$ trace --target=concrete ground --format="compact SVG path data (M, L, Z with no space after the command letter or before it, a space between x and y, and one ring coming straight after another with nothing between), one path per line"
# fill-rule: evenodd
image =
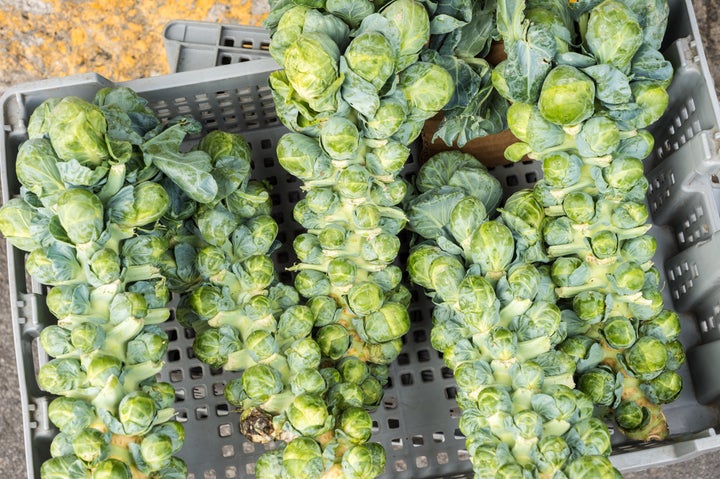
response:
M119 0L0 0L0 93L10 85L38 79L95 71L115 80L123 80L167 73L168 69L162 42L162 26L172 19L187 19L258 25L267 11L267 0L216 2L209 0L141 0L130 2ZM26 477L18 383L10 317L6 267L0 267L0 478L12 479ZM705 48L716 85L720 85L720 4L717 0L693 0ZM625 475L629 479L668 479L675 478L714 479L720 476L720 453L704 455L680 464ZM6 264L5 241L0 241L0 263Z

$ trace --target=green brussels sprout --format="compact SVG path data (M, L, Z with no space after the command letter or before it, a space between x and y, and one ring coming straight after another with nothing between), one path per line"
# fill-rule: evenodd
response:
M254 361L258 362L266 360L278 352L278 347L277 342L273 334L265 330L260 329L252 332L248 335L245 341L245 348Z
M659 314L663 309L663 299L662 294L656 286L652 288L643 288L641 297L627 303L627 308L634 317L641 321L649 320Z
M102 203L98 197L88 190L77 188L72 188L59 195L56 207L56 211L60 222L71 241L76 244L81 244L97 240L100 236L104 228L104 212Z
M610 187L623 191L630 191L638 182L644 178L644 168L641 160L633 158L615 158L611 164L603 169L603 177Z
M379 310L383 303L384 299L384 292L376 283L369 281L355 283L347 295L349 308L358 316L366 316Z
M399 87L406 99L409 106L413 109L411 115L422 121L434 115L439 111L450 101L454 92L454 84L451 76L445 69L433 63L421 62L415 62L399 74Z
M94 409L91 404L81 399L77 399L69 397L62 396L52 400L48 407L48 416L51 422L62 432L66 433L71 436L74 436L82 430L88 427L96 418Z
M631 294L639 291L643 288L645 281L645 273L641 266L634 262L630 261L625 261L616 265L613 271L607 276L616 293L622 294Z
M583 291L574 296L572 304L573 310L582 321L586 322L586 324L595 324L603 319L605 312L605 295L596 291Z
M429 40L430 36L430 22L428 13L424 6L412 0L397 0L389 3L380 10L381 15L388 19L391 26L396 28L399 34L399 39L397 65L397 71L401 71L410 65L416 64L419 53Z
M60 194L65 191L66 187L58 167L57 163L61 161L57 156L49 140L45 138L33 138L22 143L18 149L15 170L18 180L23 186L36 195L48 206L54 204Z
M32 228L32 222L36 213L35 209L22 199L18 198L12 198L5 203L0 209L0 231L5 238L15 247L26 252L31 252L41 247L39 239L33 235Z
M102 111L99 107L80 98L68 96L61 99L52 109L51 117L49 117L47 134L58 157L62 160L66 161L77 160L81 165L93 168L100 166L109 156L105 136L107 132L107 123Z
M318 369L307 368L299 370L291 377L290 386L293 395L298 396L302 394L321 395L328 390L328 386L326 380Z
M570 457L571 451L567 443L562 437L554 435L542 435L539 439L537 445L537 455L536 462L538 466L538 471L542 473L552 473L553 471L562 470Z
M89 353L99 349L104 345L106 337L105 330L99 325L89 322L85 322L78 325L71 330L70 337L72 344L75 349L84 353Z
M555 259L551 266L550 274L554 283L561 287L566 286L577 286L586 284L590 277L591 272L587 263L576 257L560 257Z
M306 305L292 305L280 314L278 321L277 334L278 342L310 336L315 322L312 309Z
M89 473L88 467L78 458L74 455L66 455L64 456L51 458L43 462L40 469L40 477L43 479L63 479L69 477L87 477Z
M318 295L320 296L315 296L309 299L306 304L312 312L314 321L314 325L318 327L335 322L338 307L336 301L331 297L324 295ZM352 292L352 288L349 294Z
M620 253L623 259L635 261L641 264L651 260L656 252L657 246L657 241L654 236L646 234L624 241L620 249Z
M29 118L27 128L28 137L31 139L44 137L47 133L52 117L51 113L54 108L63 98L52 97L45 100L36 107Z
M126 435L143 435L147 433L155 422L157 411L156 404L152 397L146 393L138 391L133 391L123 397L118 406L118 412L117 417Z
M594 112L595 84L590 78L579 70L569 65L560 65L551 70L544 80L538 103L541 114L549 121L558 125L567 126L577 125L591 117Z
M634 129L640 129L645 128L651 125L661 117L667 109L669 102L669 94L663 86L654 82L644 81L631 82L631 88L634 99L639 108L638 114L628 122L628 126Z
M590 417L580 420L575 423L566 434L565 438L571 448L575 449L579 455L588 456L608 456L611 450L610 435L607 425L601 420L596 417Z
M491 220L483 223L476 229L472 236L470 246L470 255L473 263L478 264L483 272L491 281L500 277L508 267L513 259L515 242L511 230L503 224L495 220Z
M632 346L623 353L623 357L630 371L642 380L649 380L655 378L664 370L668 360L668 356L666 347L659 339L649 336L642 336Z
M290 132L284 135L279 140L276 148L278 160L283 168L288 171L291 175L295 176L302 180L311 180L317 178L316 167L319 159L323 157L324 155L318 140L303 134Z
M675 371L666 370L640 387L649 399L656 404L667 404L675 401L682 391L683 383L682 377Z
M380 100L379 105L373 117L366 119L364 127L366 137L376 139L383 139L392 137L400 128L407 119L407 108L404 102L397 98L393 97L385 97Z
M579 180L583 163L581 159L576 155L561 151L547 154L542 156L541 161L542 161L543 175L544 180L553 187L562 188L568 187L576 184Z
M635 135L622 139L614 155L617 158L625 157L634 158L647 158L652 152L654 145L654 138L651 133L646 130L638 130Z
M126 348L126 356L125 360L127 364L138 364L147 361L157 362L162 360L166 353L168 348L169 340L167 333L163 331L160 327L153 325L149 325L144 327L141 332L127 343Z
M367 341L378 343L382 343L400 338L408 332L410 327L410 320L407 308L398 303L387 302L382 305L378 311L371 313L364 318L363 323L363 331Z
M374 175L383 176L397 175L404 167L410 155L410 149L401 142L390 140L385 143L381 146L377 146L368 152L366 161L368 170Z
M308 479L320 477L324 471L322 451L320 446L313 438L301 436L290 441L282 452L282 463L285 470L290 476L300 479Z
M632 346L635 342L638 336L636 327L630 319L623 316L615 316L606 320L603 326L603 336L610 347L619 350L624 350Z
M326 34L318 32L307 32L299 36L296 41L289 45L285 51L284 58L284 68L288 80L297 94L303 99L312 100L333 95L339 86L338 82L341 78L338 71L340 54L337 44Z
M312 394L302 394L294 398L287 411L288 419L294 428L303 436L317 436L324 433L333 427L334 420L333 416L329 414L326 403L321 396Z
M171 407L175 400L175 389L170 383L164 382L152 382L151 384L144 383L141 390L150 396L155 402L159 410L160 409L165 409Z
M607 155L613 153L619 145L620 139L620 135L619 128L616 122L609 118L604 116L596 116L589 119L583 124L582 128L576 137L576 145L581 156L586 157L597 157Z
M683 345L680 341L676 339L667 343L666 347L668 351L668 361L666 367L667 370L675 371L681 367L686 361L686 356L685 349Z
M323 355L335 360L340 359L350 347L351 339L348 331L345 327L338 323L333 323L320 327L316 333L316 340Z
M587 25L587 30L585 37L589 50L594 54L599 63L607 63L627 73L633 58L643 42L643 30L631 9L620 1L612 0L606 0L591 10Z
M252 157L252 151L250 145L244 137L238 134L226 132L219 130L214 130L205 134L200 141L198 145L198 149L209 154L214 164L224 157L233 157L242 159L249 163Z
M374 86L376 90L380 90L395 71L395 60L391 43L382 33L375 31L366 31L353 38L343 55L352 71Z
M170 463L173 452L173 442L171 438L163 434L150 433L141 439L139 450L142 461L148 469L155 471L159 471L168 466Z
M381 214L379 208L373 204L369 203L364 203L353 209L352 218L353 216L353 224L359 229L369 230L377 228L381 220Z
M367 442L370 438L372 434L373 420L369 413L362 408L356 407L352 407L343 411L340 417L339 429L346 435L353 444L362 444Z
M619 240L617 234L611 231L605 230L594 233L590 239L590 244L593 254L600 259L610 258L616 254L618 250Z
M312 338L306 337L294 341L289 347L285 349L284 353L288 364L293 371L299 371L308 368L319 368L321 362L322 352L318 342Z
M160 219L166 212L170 205L170 200L167 192L161 184L149 181L145 181L134 186L129 185L123 188L109 200L107 207L111 221L125 227L138 227L147 225Z
M320 242L316 235L309 233L302 233L297 235L293 241L293 247L300 261L312 264L319 264L324 261L324 257Z
M93 254L88 263L89 268L90 270L101 284L108 284L120 278L121 270L121 260L119 255L111 249L107 248L101 248Z
M42 329L39 336L39 342L44 351L50 356L55 358L64 356L72 352L75 348L71 341L71 331L52 324Z
M630 431L638 429L646 425L650 418L648 410L634 401L627 400L625 401L621 401L614 412L614 420L620 428L626 431Z
M92 479L132 479L132 474L128 465L118 459L110 458L100 462L93 468Z
M331 284L327 275L321 272L312 270L302 270L296 275L294 284L299 294L306 298L310 298L314 296L323 295L329 295L331 288Z
M91 358L85 368L86 369L87 381L90 385L97 387L101 387L105 385L107 381L113 377L120 377L123 367L121 359L107 354L95 353Z
M578 457L572 461L565 467L564 472L568 479L588 479L592 478L605 479L619 479L622 477L619 471L616 469L608 458L602 455L587 455Z
M60 395L79 388L86 381L86 376L78 360L70 358L61 358L51 360L40 367L37 376L37 381L40 388L52 394Z
M568 218L577 223L589 223L595 215L595 202L592 196L587 193L578 191L576 192L572 192L565 196L563 203L563 209Z
M239 334L236 329L229 326L223 326L219 328L210 328L198 333L193 343L193 351L196 357L201 361L216 369L224 367L229 355L242 349L242 344L239 338Z
M255 474L258 479L275 479L282 476L284 470L283 467L283 457L284 449L278 449L270 450L263 453L257 460L255 464Z
M74 454L86 463L92 465L106 458L110 448L109 435L93 428L86 428L81 431L74 437L72 442Z
M349 477L361 479L370 479L379 476L385 469L386 458L384 448L378 443L370 442L368 443L355 445L346 451L343 455L341 464L343 473Z
M360 138L360 134L355 124L348 119L340 116L334 116L327 120L320 132L320 143L322 148L330 158L337 160L346 160L352 158L359 146Z
M620 397L621 390L619 390L616 377L610 370L602 367L597 367L582 373L578 379L577 388L584 393L596 404L600 406L613 406Z

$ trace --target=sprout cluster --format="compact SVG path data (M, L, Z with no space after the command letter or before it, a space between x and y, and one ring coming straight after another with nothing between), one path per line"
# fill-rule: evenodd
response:
M566 28L563 32L584 48L559 49L551 41L545 51L544 72L518 88L514 74L495 78L504 95L513 102L508 111L509 127L521 141L506 150L506 157L514 161L525 155L542 162L543 176L531 193L546 217L533 232L542 238L552 281L562 309L568 337L558 348L577 361L577 387L591 397L601 414L613 418L623 433L631 439L663 439L669 431L660 405L673 401L681 392L682 380L677 370L684 361L683 347L679 342L680 324L676 314L664 309L659 274L652 262L657 243L650 234L645 197L648 185L642 164L653 148L653 136L645 129L662 115L668 105L667 87L672 77L672 68L659 52L669 12L666 2L604 0L600 3L580 2L549 10ZM499 10L499 16L515 18L513 25L533 30L534 15L518 11ZM507 34L512 46L525 41ZM509 54L507 72L515 71Z
M134 477L185 477L186 465L174 455L181 449L185 437L182 426L173 420L174 387L154 379L161 370L168 345L168 335L158 326L170 317L168 281L164 273L165 265L174 261L165 239L158 233L159 221L170 209L170 197L161 183L158 167L143 160L142 149L161 134L162 126L143 100L126 88L106 88L98 91L92 103L73 96L47 100L36 109L28 122L28 140L20 145L15 168L22 190L0 210L0 230L12 245L28 253L25 267L34 280L49 286L46 302L48 310L58 321L41 329L38 343L52 359L41 366L36 377L40 388L58 397L49 404L48 417L60 431L51 444L51 458L41 465L41 477L87 477L120 479Z
M275 374L265 368L247 369L275 393L258 398L267 410L287 410L274 421L286 419L299 434L280 452L267 454L258 464L259 477L319 477L325 472L360 478L376 477L384 471L385 457L382 447L369 442L369 417L364 409L377 405L387 378L387 366L399 355L403 336L409 329L409 291L402 283L402 270L394 264L400 248L399 234L408 220L399 205L406 195L407 185L399 176L410 154L409 144L418 137L426 119L436 114L453 97L453 77L440 65L420 60L421 51L430 38L430 17L423 3L412 0L383 2L357 1L270 1L271 10L266 23L272 35L270 53L282 68L270 75L269 82L279 118L292 131L281 138L276 148L280 165L303 182L304 197L294 206L294 219L307 230L294 238L293 247L299 261L290 269L295 273L294 286L304 300L303 315L311 320L303 345L314 345L310 362L303 348L288 360L288 370Z
M615 473L607 458L611 451L609 431L602 421L593 416L594 407L590 397L574 387L576 367L572 357L556 348L566 339L566 328L547 266L526 260L525 251L540 238L537 234L545 214L529 192L523 190L507 199L500 217L491 220L500 197L487 192L501 192L499 184L473 156L452 151L438 154L421 167L416 179L418 194L408 201L409 226L422 240L411 249L407 265L411 280L424 288L434 303L431 343L443 356L444 362L454 373L458 388L456 399L462 411L459 426L464 436L476 478L495 478L500 473L518 477L581 477L572 471L582 468L577 461L594 460L606 473ZM477 182L456 181L472 170Z

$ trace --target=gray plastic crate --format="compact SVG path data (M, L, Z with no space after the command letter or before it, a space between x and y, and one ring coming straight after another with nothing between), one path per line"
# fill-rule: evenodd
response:
M270 38L269 33L260 27L225 24L220 24L212 22L177 20L167 23L163 30L163 40L171 73L202 69L217 66L269 58L269 49Z
M710 331L707 314L716 310L720 255L711 252L718 249L717 210L713 177L718 156L716 138L720 115L689 0L672 1L671 23L664 51L676 69L669 110L653 129L658 149L648 161L648 175L655 186L648 200L662 198L666 209L653 207L654 233L660 242L656 262L667 282L666 301L680 311L684 328L681 339L689 351L689 361L681 370L687 386L677 401L665 408L673 438L661 444L634 444L615 433L613 462L623 473L686 460L706 451L720 450L720 438L714 434L720 426L719 369L720 343ZM255 176L268 179L273 186L274 215L280 224L283 247L275 256L280 266L293 263L291 240L301 229L292 219L292 206L300 196L299 183L277 164L274 150L278 138L287 131L278 121L267 84L267 74L279 67L272 60L261 60L116 84L98 75L84 75L21 85L7 91L0 101L3 131L0 137L0 166L4 202L20 190L13 167L18 146L26 137L25 125L34 108L46 98L73 95L91 99L99 88L112 85L127 85L149 100L151 107L164 121L178 114L190 114L202 122L206 130L221 129L242 133L253 146ZM374 438L385 446L388 459L384 478L471 478L471 464L458 428L454 380L429 342L431 305L417 289L411 311L412 324L399 359L391 368L391 381L380 407L374 414ZM229 409L222 396L224 384L239 373L211 369L192 356L192 333L172 321L163 326L172 338L162 379L175 385L179 417L186 427L186 445L180 454L187 462L192 479L253 477L254 462L267 447L247 442L238 432L238 416ZM14 339L20 384L28 478L38 478L40 465L49 455L49 445L56 432L47 418L47 405L52 398L38 388L34 373L48 358L36 345L40 330L53 321L44 304L45 287L26 279L23 253L8 244L8 262ZM532 185L541 175L539 164L531 162L492 168L507 193ZM694 272L692 260L699 266L685 297L672 299L675 291L682 291L676 269ZM685 242L692 212L706 225L710 233ZM681 185L660 193L662 181ZM417 171L417 160L411 158L406 173ZM698 216L700 204L705 212Z

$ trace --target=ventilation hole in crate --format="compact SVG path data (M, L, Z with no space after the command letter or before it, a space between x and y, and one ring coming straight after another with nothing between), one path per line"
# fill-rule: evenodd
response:
M223 445L221 449L222 455L222 456L226 458L235 456L235 450L234 445L230 444L226 444L228 445Z
M417 343L421 343L427 341L427 333L424 329L414 330L413 335L414 341Z
M272 217L278 225L280 225L284 223L284 216L281 211L272 215Z
M419 447L424 445L424 437L421 435L413 435L411 438L411 442L414 448L415 447Z
M510 175L506 177L506 182L507 186L512 187L517 186L519 183L517 176L513 175Z
M166 331L168 338L169 343L170 342L175 342L178 338L178 333L177 329L173 328L171 328Z
M265 179L271 186L276 186L278 183L277 178L275 175L271 175Z
M453 407L449 409L449 414L452 419L457 419L461 416L462 412L462 410L458 407Z
M400 375L401 384L405 386L410 386L414 384L414 380L412 374L410 373L404 373Z
M195 366L190 368L189 373L190 371L190 378L193 379L202 379L204 374L203 372L203 368L200 366Z
M288 253L284 251L280 251L278 254L278 262L282 264L286 264L289 263L290 258Z
M189 328L185 328L184 330L184 334L186 339L194 339L196 334L194 330Z
M208 406L199 406L195 409L195 413L196 419L201 420L207 419L209 416Z
M436 457L437 463L441 465L448 464L449 462L449 455L445 452L439 452Z
M402 338L401 336L401 342L403 346L404 346L408 344L408 341L407 336L403 336Z
M434 379L434 374L432 370L428 369L421 371L421 380L426 383L428 382L432 382Z
M204 399L207 395L207 389L205 385L197 385L199 386L194 386L192 389L192 393L193 397L195 400Z
M216 472L214 469L212 469L204 472L204 479L217 479Z
M430 351L426 349L422 349L417 352L418 361L421 362L427 362L431 360L431 358Z
M247 463L245 466L245 471L247 475L254 476L255 474L255 463Z
M451 386L446 388L445 387L444 393L445 391L445 397L450 400L454 400L455 399L457 394L457 390L455 386Z
M372 421L371 431L374 433L379 432L379 423L375 420Z
M695 278L699 277L699 269L697 263L693 263L692 268L692 277Z
M225 46L232 47L235 45L235 41L234 38L228 37L223 40L223 45Z
M383 405L385 409L391 410L397 408L398 404L397 398L393 396L388 396L383 398Z
M399 450L403 448L404 446L402 438L395 438L391 440L391 448L394 450Z
M215 408L216 416L221 417L223 417L229 415L229 408L227 404L217 404Z
M221 368L214 368L210 367L210 375L213 376L218 376L223 374L224 370Z
M275 164L275 159L271 157L266 157L264 158L263 159L263 164L266 168L270 168L274 166Z
M254 444L248 441L244 441L242 445L242 449L244 454L250 454L254 453L256 448Z
M418 323L423 321L423 315L422 311L418 310L414 310L409 313L410 317L411 323Z
M715 329L716 327L716 325L713 317L712 316L708 318L707 323L708 329Z
M397 359L398 365L402 366L407 365L410 363L409 357L407 353L402 353L398 355Z
M528 184L533 184L537 182L538 181L537 174L534 172L527 172L525 175L525 179Z
M225 478L232 479L236 478L237 476L237 470L236 466L226 466L225 471Z
M288 201L292 204L293 204L297 203L300 199L300 192L296 190L295 190L288 192Z
M167 356L168 362L176 362L180 360L181 359L180 352L181 351L173 349L168 351Z
M462 449L457 451L457 454L458 460L463 461L468 461L470 460L470 456L467 450Z
M192 359L193 359L196 357L192 346L190 346L186 348L186 352L187 358Z
M185 104L188 102L187 98L183 97L178 97L173 100L173 102L177 105Z
M186 391L182 388L180 388L175 390L175 402L182 402L185 400L186 396Z
M429 464L427 456L418 456L415 461L417 469L418 468L425 468L429 466Z
M184 375L182 370L178 369L176 370L171 370L169 374L169 378L171 382L179 382L183 381L183 377Z
M218 62L222 65L228 65L232 63L232 59L231 56L223 54L221 54L220 57L220 62Z
M188 420L188 413L186 409L177 409L176 418L178 422L183 423L187 422Z
M672 292L672 297L676 300L678 300L680 297L680 295L677 289L673 289Z
M441 369L441 377L444 379L451 379L454 377L453 372L449 367L443 366Z
M438 443L446 442L445 441L445 436L443 432L437 431L438 432L434 432L432 436L433 438L433 442Z
M400 472L402 472L407 471L408 467L406 461L401 459L396 461L395 462L395 471Z
M679 245L685 244L685 242L686 242L684 233L681 231L680 230L677 234Z
M707 333L708 331L708 327L707 322L706 320L702 320L699 325L702 333Z
M231 424L227 423L218 426L218 433L220 437L227 437L231 435L232 435L232 428Z
M242 43L242 48L247 49L253 49L253 45L252 41L246 40Z

